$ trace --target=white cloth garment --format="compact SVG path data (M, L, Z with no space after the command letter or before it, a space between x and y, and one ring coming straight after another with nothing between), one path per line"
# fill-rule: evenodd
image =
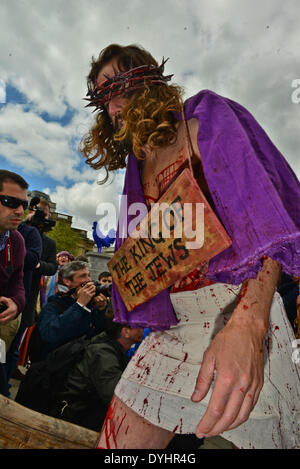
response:
M224 327L233 311L241 287L225 284L215 284L196 290L171 294L171 298L176 315L180 321L178 325L166 331L153 332L142 343L128 365L115 391L116 395L130 408L155 425L176 433L194 433L197 425L206 411L211 392L199 403L193 403L191 399L204 352L215 335ZM264 340L264 385L258 401L247 422L235 429L221 434L224 438L232 442L239 448L300 448L300 394L299 365L292 361L294 334L286 315L280 295L275 293L271 308L269 328Z

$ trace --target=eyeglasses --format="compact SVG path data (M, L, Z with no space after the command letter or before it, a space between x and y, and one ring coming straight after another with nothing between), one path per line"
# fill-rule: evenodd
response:
M28 206L28 201L26 200L20 199L16 197L4 195L0 195L0 200L3 206L14 209L18 208L21 204L25 212Z

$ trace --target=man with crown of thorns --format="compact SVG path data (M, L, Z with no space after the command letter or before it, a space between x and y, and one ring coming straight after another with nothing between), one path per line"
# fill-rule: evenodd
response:
M113 289L113 302L116 321L138 327L148 327L152 331L140 346L124 372L118 384L97 443L97 448L166 448L176 434L195 434L199 438L221 435L237 448L299 448L300 397L299 370L291 358L291 347L295 337L276 288L281 271L300 277L300 246L299 223L300 189L298 180L286 161L250 113L241 105L210 90L201 91L184 102L182 88L170 82L172 76L164 75L164 59L160 66L148 51L137 45L123 46L112 44L101 51L97 60L93 59L87 80L88 88L87 99L96 112L94 125L82 140L80 148L91 168L106 170L105 183L110 172L126 167L124 191L129 203L144 202L149 209L152 203L158 200L185 167L190 167L192 174L232 241L229 247L191 272L182 280L129 312L126 308L115 285ZM124 241L117 234L116 251Z

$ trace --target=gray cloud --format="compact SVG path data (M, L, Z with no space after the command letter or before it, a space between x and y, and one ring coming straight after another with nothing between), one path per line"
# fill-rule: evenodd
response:
M0 105L0 152L16 162L22 168L45 173L57 180L58 188L54 195L58 197L64 192L64 198L70 202L63 210L75 210L76 217L85 216L83 208L76 208L67 196L68 191L80 190L79 183L92 183L99 175L88 167L83 171L78 170L78 155L74 147L90 124L92 117L84 108L83 98L86 92L85 77L88 72L91 57L112 41L123 44L140 43L159 60L163 57L171 57L166 66L166 73L174 73L174 80L185 87L187 97L206 87L241 103L256 117L297 174L300 177L299 151L300 145L299 127L300 104L293 104L291 100L293 79L300 78L300 66L298 52L300 48L300 35L298 25L300 6L298 0L243 0L154 0L150 3L140 0L100 0L69 1L53 0L3 0L0 5L1 28L0 33L0 79L10 83L23 93L32 104L29 113L20 105ZM46 123L41 117L42 111L61 118L68 107L77 111L66 128L54 123ZM62 190L65 176L74 181L74 188ZM103 187L98 186L98 191L104 191Z

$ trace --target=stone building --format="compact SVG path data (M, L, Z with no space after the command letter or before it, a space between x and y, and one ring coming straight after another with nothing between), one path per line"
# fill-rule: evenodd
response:
M63 221L67 223L73 231L80 235L80 242L76 245L77 249L78 255L84 255L88 258L91 277L93 280L97 280L100 272L108 270L107 263L113 255L114 251L114 247L103 248L101 253L96 252L98 251L93 239L88 238L86 229L84 230L72 227L72 221L73 217L70 215L60 213L56 211L56 203L51 200L48 194L38 191L29 191L28 196L29 202L34 197L44 198L50 203L50 218L55 221Z

